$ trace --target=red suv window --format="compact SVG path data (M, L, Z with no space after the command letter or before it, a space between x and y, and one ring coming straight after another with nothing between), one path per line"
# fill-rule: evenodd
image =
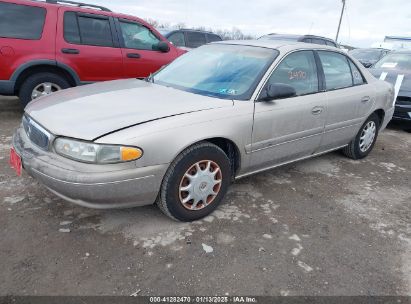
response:
M5 38L10 38L34 40L40 39L43 31L46 13L46 9L38 7L34 7L23 5L16 5L18 4L0 2L0 37Z
M148 28L140 24L133 22L121 20L119 21L120 26L125 48L143 50L156 50L157 45L160 41Z
M64 37L67 42L75 44L81 44L88 45L114 47L109 19L110 18L101 15L83 14L72 12L66 12L64 15Z

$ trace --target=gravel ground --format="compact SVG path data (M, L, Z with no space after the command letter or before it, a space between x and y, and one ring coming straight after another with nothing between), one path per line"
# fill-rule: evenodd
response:
M362 161L351 161L337 152L269 171L239 180L232 187L223 203L216 212L201 221L185 224L171 221L154 206L112 211L100 211L83 208L64 202L27 175L18 178L8 166L8 153L13 129L18 126L22 112L16 98L0 98L0 295L151 295L388 295L411 295L411 134L392 127L382 133L372 153Z

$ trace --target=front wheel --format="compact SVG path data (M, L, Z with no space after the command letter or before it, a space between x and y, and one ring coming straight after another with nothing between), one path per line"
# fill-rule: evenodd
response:
M374 113L369 117L361 127L355 138L351 141L349 145L342 150L345 155L350 158L355 159L361 159L365 157L370 153L373 148L377 138L379 129L380 121L378 116Z
M164 213L173 219L187 222L197 220L206 216L216 209L226 193L231 179L230 161L222 149L215 145L207 142L203 142L194 145L182 152L171 164L163 180L157 204Z

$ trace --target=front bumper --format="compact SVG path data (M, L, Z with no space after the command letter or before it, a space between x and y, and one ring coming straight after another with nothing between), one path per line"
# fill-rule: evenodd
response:
M139 168L135 167L135 162L122 163L118 164L100 165L82 163L67 159L54 153L42 150L33 144L27 136L23 128L18 128L13 137L12 144L17 153L21 156L23 168L27 173L40 182L57 195L68 201L85 207L103 209L131 207L153 204L158 194L162 179L167 169L168 164L150 166Z
M395 109L393 116L393 120L395 121L408 123L411 124L411 106L407 105L400 105L396 104Z
M15 82L10 80L0 80L0 95L6 95L4 96L14 95L15 91Z

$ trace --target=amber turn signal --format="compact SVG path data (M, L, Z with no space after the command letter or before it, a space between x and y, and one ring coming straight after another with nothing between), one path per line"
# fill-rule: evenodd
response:
M121 147L121 160L124 161L129 161L139 159L143 154L142 150L138 148L130 147Z

